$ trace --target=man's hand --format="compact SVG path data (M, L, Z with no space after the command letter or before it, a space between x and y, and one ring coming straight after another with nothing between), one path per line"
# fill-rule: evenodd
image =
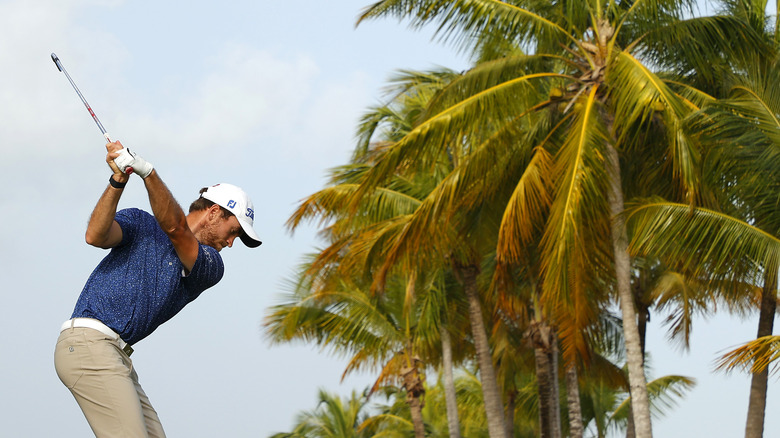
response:
M120 142L108 143L107 148L109 151L107 158L112 158L109 164L112 168L116 167L121 173L126 174L131 171L144 178L148 177L154 168L152 164L148 162L138 155L127 148L123 148ZM113 162L114 166L110 163Z
M112 170L113 174L112 178L116 181L122 183L126 183L129 179L129 175L123 172L113 160L119 156L118 151L124 149L120 141L115 142L106 144L107 154L106 161L109 166Z

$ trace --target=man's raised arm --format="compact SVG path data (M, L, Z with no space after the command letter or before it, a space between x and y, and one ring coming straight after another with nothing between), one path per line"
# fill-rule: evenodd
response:
M153 213L163 231L167 234L187 272L191 270L197 259L199 247L199 243L187 223L186 216L181 207L154 169L144 180Z
M195 236L188 226L186 216L178 203L152 166L142 158L125 148L121 148L121 143L116 142L120 147L113 155L113 159L119 169L132 168L133 172L142 177L147 190L152 211L161 228L167 235L171 241L186 271L190 271L196 262L199 248L199 243Z
M126 174L121 172L112 160L117 150L122 148L121 143L107 143L106 147L108 152L106 160L113 171L110 183L99 199L90 217L85 235L85 239L88 244L105 249L114 247L121 243L123 235L121 228L115 220L116 211L124 186L130 177Z

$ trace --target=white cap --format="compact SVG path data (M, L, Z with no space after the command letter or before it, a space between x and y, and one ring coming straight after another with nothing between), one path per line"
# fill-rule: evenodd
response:
M253 248L258 246L262 243L259 238L253 227L254 215L254 210L253 203L245 192L240 188L231 184L221 183L207 188L200 196L211 201L219 205L234 214L238 221L244 232L240 237L244 244L248 247Z

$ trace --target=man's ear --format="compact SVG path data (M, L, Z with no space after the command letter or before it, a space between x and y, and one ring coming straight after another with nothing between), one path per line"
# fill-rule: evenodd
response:
M214 221L220 214L221 216L221 208L218 204L214 204L208 208L207 212L207 216L209 220L210 221Z

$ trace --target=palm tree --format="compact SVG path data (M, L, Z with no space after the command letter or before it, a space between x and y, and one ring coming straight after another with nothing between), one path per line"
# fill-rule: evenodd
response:
M397 170L425 157L435 157L456 145L464 150L456 167L416 213L420 218L409 227L416 243L437 231L434 224L459 223L458 244L464 241L490 209L504 211L497 258L517 262L525 239L544 217L541 254L543 301L550 315L567 315L558 319L566 358L587 350L582 328L595 321L599 305L592 298L614 287L620 305L624 327L636 436L652 437L648 396L631 286L631 259L628 252L628 237L623 217L625 162L631 157L633 169L644 167L657 180L664 180L676 196L691 203L699 198L698 150L682 129L684 118L702 103L704 95L678 82L668 83L649 66L657 58L658 41L676 37L680 46L695 47L695 64L722 57L735 41L722 36L748 37L737 20L682 20L682 13L694 3L682 1L567 1L557 2L478 0L384 0L367 7L359 21L387 16L409 18L415 27L438 21L441 35L478 55L501 53L502 57L479 64L441 91L415 128L392 146L369 172L357 198L368 193ZM473 257L454 265L471 297L475 297L474 279L480 268ZM503 436L494 403L487 406L491 437ZM542 174L554 181L555 193L546 193L531 174ZM431 247L446 247L454 242L451 235L431 240ZM549 174L541 173L544 155L554 157ZM551 199L549 216L543 215L544 199ZM460 254L474 254L474 248L459 246ZM475 336L478 352L484 347ZM518 172L525 177L511 180Z
M693 125L693 129L702 132L703 141L711 147L707 162L712 180L710 184L717 189L721 203L718 209L697 209L692 211L684 206L656 199L639 205L632 211L632 221L638 225L634 245L639 252L656 252L671 263L681 264L728 300L740 299L753 302L754 290L759 287L759 320L756 343L752 347L760 347L771 333L777 302L777 273L780 266L780 215L777 208L777 195L780 185L776 176L780 168L780 137L776 132L780 127L780 90L775 79L780 72L777 60L769 63L757 62L747 75L737 77L729 98L708 105ZM767 372L758 367L753 370L745 437L762 437L767 383ZM741 365L748 356L735 354L723 364ZM747 345L743 353L753 350Z
M589 429L599 438L605 438L611 429L627 429L629 422L630 399L626 397L625 388L612 385L603 380L591 379L585 383L583 393L584 417ZM676 404L677 399L682 398L686 392L695 386L695 380L683 376L667 375L648 382L648 391L650 395L652 408L657 415L661 415Z
M360 426L368 418L366 397L357 395L354 391L348 399L342 399L336 395L328 393L321 389L318 394L318 405L314 410L301 412L295 419L296 424L291 432L274 434L270 438L367 438L372 435L361 432Z
M443 87L459 75L448 69L441 68L434 71L423 72L413 71L402 71L391 79L387 92L389 96L388 103L373 108L364 115L358 130L359 141L353 157L354 161L363 162L374 160L387 145L399 140L411 130L430 99ZM431 330L440 333L442 360L441 368L444 378L444 385L447 403L449 433L451 438L460 438L460 430L452 372L454 363L467 356L467 350L462 342L453 357L452 338L451 331L457 340L464 339L460 329L464 322L459 318L462 289L453 284L451 271L443 267L438 267L429 259L424 261L425 270L434 281L426 287L427 293L444 294L449 302L448 306L442 308L441 316L421 321L432 325ZM409 181L425 181L415 192L421 198L430 192L431 184L437 182L451 167L450 160L440 160L432 174L425 172ZM382 275L377 283L381 283Z
M391 222L391 231L380 237L374 237L376 233L359 245L355 245L355 239L351 237L351 246L372 245L370 257L369 264L379 259L381 267L373 272L374 289L383 289L388 273L404 260L403 266L425 266L426 270L444 270L452 273L459 283L467 298L469 319L472 327L472 338L480 365L480 375L484 382L483 390L488 392L486 408L490 410L489 422L494 433L503 433L501 395L496 383L482 307L478 281L487 250L492 246L490 237L497 233L486 226L489 222L485 222L467 229L438 225L436 233L428 236L415 236L430 243L434 239L466 233L488 237L465 239L455 246L448 246L445 251L420 252L415 248L422 243L407 238L406 231L415 227L410 223L417 215L409 215L407 210L395 217L381 216ZM368 173L375 163L380 163L386 150L390 150L399 133L404 135L413 128L407 123L398 123L397 120L414 122L414 116L424 109L409 104L408 96L422 96L423 101L430 99L429 91L439 88L457 76L448 72L423 75L416 73L402 77L402 92L396 96L403 98L400 113L386 110L376 111L374 116L366 118L361 130L364 147L359 147L353 160L369 163ZM460 148L454 147L436 156L430 156L396 174L393 180L409 188L416 185L415 194L426 196L430 191L430 183L436 184L458 161L463 152ZM343 202L328 202L332 209L321 207L321 196L311 197L293 217L293 225L302 218L314 213L328 212L322 217L345 216L363 218L364 214L355 213L379 206L371 199L383 199L388 189L394 188L397 184L389 183L377 193L367 196L353 196L352 210L346 210ZM395 122L390 124L391 129L383 141L376 143L371 149L369 140L377 128L377 121L389 116ZM349 189L350 194L360 190ZM376 213L370 212L371 217L377 217ZM381 241L382 246L373 245Z
M439 304L429 302L436 295L428 294L415 301L414 297L415 277L398 281L393 277L383 295L370 295L368 285L362 286L353 279L342 275L329 276L321 273L313 277L307 276L311 266L304 266L297 282L283 303L271 308L265 322L266 333L273 342L288 342L297 339L313 342L336 353L351 356L343 375L366 369L382 368L368 395L387 385L403 388L410 409L416 438L425 437L422 415L425 361L431 353L425 347L430 344L420 322L427 309L438 308Z
M458 370L458 376L455 381L458 389L459 409L461 414L464 436L470 437L488 437L489 433L484 406L482 384L480 378L472 367L466 367ZM515 409L507 414L512 416L513 432L510 438L526 438L538 437L540 433L537 390L533 372L520 375L516 375L515 388Z
M770 75L778 52L780 37L777 25L778 15L771 19L767 12L767 1L728 0L719 2L725 18L742 22L753 40L753 44L738 44L740 51L711 61L709 68L697 68L687 61L694 58L667 48L684 47L676 44L665 44L664 50L656 51L667 55L660 63L674 69L689 82L719 98L726 98L731 102L747 97L748 105L753 105L769 96L765 94L758 98L751 96L749 90L759 88L758 92L765 93L766 87L752 81L760 76ZM743 178L734 179L735 170L744 171L748 166L730 167L738 159L733 148L716 147L709 156L711 164L704 175L711 177L709 183L723 198L719 204L712 202L705 206L719 211L724 208L730 209L723 204L731 204L730 215L740 218L747 217L742 210L748 199L754 198L754 194L747 194L755 188ZM745 437L757 438L763 435L764 414L767 389L767 373L757 372L752 376ZM749 143L755 140L741 134L740 130L755 131L756 126L733 117L743 110L723 107L718 104L710 106L710 110L720 107L720 121L714 124L725 129L706 140L710 145L740 139ZM759 300L759 317L757 335L760 338L771 334L776 304L776 293L771 286L775 281L771 274L760 280L750 280L754 284L765 284ZM743 293L732 293L725 301L731 307L745 307L742 303L752 304L751 286L743 284L733 286ZM696 125L695 130L709 130L712 119L707 116ZM748 159L746 163L756 164L755 160ZM734 81L735 74L743 79ZM754 152L757 145L749 145ZM713 286L717 290L722 290L721 286ZM741 189L742 195L736 195Z
M714 136L740 146L746 150L740 151L728 146L715 150L722 151L723 160L716 159L715 172L721 171L726 178L738 178L735 185L724 190L738 200L738 213L729 211L731 215L745 219L776 237L780 234L780 216L777 209L777 195L779 188L776 177L780 162L776 158L780 147L779 138L771 131L777 129L778 123L775 117L780 106L775 82L778 71L778 52L780 40L776 16L773 34L768 26L767 1L753 2L732 2L734 13L748 22L772 44L771 50L748 51L743 64L739 70L742 74L735 83L729 81L729 97L722 106L716 105L711 115L730 125L725 134L721 133ZM756 284L763 284L760 300L757 338L769 336L773 333L774 316L777 308L777 280L778 264L759 264L758 271L764 275ZM762 371L752 374L745 434L746 438L759 438L763 435L768 379L768 372ZM756 116L755 123L746 123L737 114L744 116ZM732 168L733 159L739 164ZM745 132L737 133L739 128L744 128ZM769 178L761 183L759 178Z
M453 356L449 336L450 331L457 333L458 296L440 280L445 273L426 260L424 270L405 263L404 268L376 273L372 266L375 259L382 259L383 248L404 225L409 212L414 210L437 178L430 175L399 174L374 196L366 199L357 211L346 210L348 198L386 144L408 129L414 115L429 96L452 72L444 70L430 73L405 72L394 81L394 94L389 104L372 109L364 118L359 130L360 140L351 164L334 170L329 187L306 198L290 219L289 226L294 230L303 220L316 218L329 225L325 232L331 244L321 252L302 273L296 288L305 293L294 293L287 305L276 307L267 322L275 339L285 341L295 337L313 336L306 330L332 330L331 337L354 336L355 331L341 332L333 326L322 327L322 316L298 308L320 306L319 311L331 312L335 301L338 311L347 310L353 297L328 297L327 287L335 288L345 295L357 295L360 302L385 303L375 309L377 314L390 311L388 300L395 303L395 315L384 316L389 322L405 326L405 332L399 334L396 350L405 352L398 359L387 362L374 390L391 377L396 377L408 393L416 436L423 436L423 424L421 415L423 388L417 354L424 354L426 363L434 363L442 357L444 370L452 369ZM450 427L453 436L457 436L458 424L454 385L450 384ZM295 313L313 318L308 327L300 326ZM441 341L441 356L431 343L437 336ZM350 366L366 359L364 353L355 356ZM372 144L371 139L380 129L382 141ZM340 341L352 348L360 345L352 339ZM454 356L458 361L467 349L460 348ZM425 332L425 339L416 339L417 334ZM397 284L400 277L405 277L405 285ZM368 325L365 330L383 330ZM444 305L445 291L450 302ZM297 328L294 334L285 325ZM368 288L372 282L380 286Z
M446 276L442 275L439 282L430 289L430 293L441 293L448 303L447 308L441 312L442 318L436 320L439 336L441 340L441 365L439 369L441 376L441 383L445 400L449 438L460 438L461 436L454 375L455 364L463 361L467 358L473 357L473 350L467 347L471 344L463 341L466 339L467 323L464 319L465 311L463 304L462 293L457 293L457 288L452 285L452 281L448 281ZM432 319L426 319L425 322L433 322ZM452 341L458 339L457 345Z

